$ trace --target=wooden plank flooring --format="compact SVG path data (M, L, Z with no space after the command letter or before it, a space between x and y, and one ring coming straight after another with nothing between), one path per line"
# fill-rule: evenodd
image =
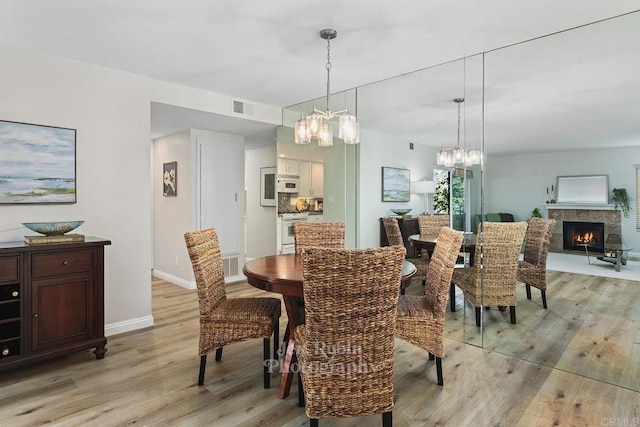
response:
M518 295L518 328L526 325L557 344L539 345L527 350L527 341L518 339L518 335L499 333L505 342L495 350L482 349L448 337L443 362L445 386L437 386L435 366L421 350L397 339L394 372L395 396L394 421L396 426L571 425L640 425L640 394L638 390L638 370L639 348L637 299L624 298L638 282L623 282L564 273L555 274L556 294L549 294L550 310L543 311L535 290L533 302ZM109 337L107 357L98 362L89 350L0 375L0 426L121 426L134 424L148 426L291 426L309 425L303 409L297 406L297 387L295 378L290 397L283 400L276 398L278 374L273 373L271 390L262 389L261 340L253 340L225 347L223 361L217 363L210 356L203 388L196 385L198 369L198 309L196 293L159 279L153 279L153 302L154 328ZM323 426L381 425L380 417L320 420ZM273 295L240 283L228 286L228 297ZM463 332L461 311L447 315L447 333L459 338ZM573 312L559 310L559 288L573 285L579 289L562 297L568 306L583 307ZM495 329L511 327L506 317L492 319ZM570 318L570 326L567 330L558 318ZM421 293L421 285L412 285L410 293ZM595 379L589 378L595 361L597 366ZM545 363L530 362L534 358L543 358ZM282 315L281 330L286 326L286 317ZM607 419L616 419L619 424L608 424ZM484 339L490 345L491 332ZM509 354L509 345L518 358ZM623 386L613 385L614 381L622 381Z

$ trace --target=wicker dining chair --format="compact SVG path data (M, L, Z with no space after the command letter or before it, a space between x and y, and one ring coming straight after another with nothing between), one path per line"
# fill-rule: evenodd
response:
M218 238L215 229L211 228L183 234L191 261L197 287L200 315L200 330L199 345L200 365L198 385L203 385L207 354L216 349L215 360L221 361L223 345L263 337L263 364L264 388L269 388L270 384L269 362L270 350L270 336L274 334L274 358L277 357L279 322L281 311L281 300L277 298L226 298L226 289L223 274L223 266Z
M418 223L420 234L438 235L441 229L445 227L450 227L450 215L418 215ZM428 259L428 254L426 250L423 250L422 257Z
M444 353L443 336L446 307L448 292L456 262L463 238L462 233L446 227L440 230L435 248L428 266L427 279L424 296L416 296L400 295L398 302L397 319L395 336L421 348L429 352L429 360L435 357L438 383L443 386L442 359Z
M380 248L346 249L309 248L303 251L303 288L305 301L306 323L295 329L296 351L300 368L299 380L302 384L300 404L304 405L312 426L318 426L318 418L336 418L382 414L384 426L392 424L393 390L394 336L397 305L405 248L395 245Z
M386 217L382 219L387 238L389 245L399 245L404 247L404 243L399 225L397 219L392 217ZM419 256L410 260L415 266L417 270L415 278L421 281L423 285L426 283L426 279L428 264L428 259L421 256ZM400 291L404 295L404 289Z
M478 243L476 247L474 265L454 270L452 282L462 290L465 298L475 306L476 326L480 327L481 307L495 306L502 307L509 306L511 323L516 324L516 290L518 259L527 226L527 222L507 222L503 223L483 222L482 237L478 236Z
M341 222L309 222L301 221L293 224L295 247L295 253L300 254L303 248L312 247L343 248L345 239L345 225Z
M555 226L556 220L552 219L546 219L534 217L530 221L526 232L524 254L523 260L519 261L517 272L517 280L525 284L527 299L531 299L531 285L541 291L542 301L544 309L547 309L546 290L547 286L546 279L546 262L551 238Z

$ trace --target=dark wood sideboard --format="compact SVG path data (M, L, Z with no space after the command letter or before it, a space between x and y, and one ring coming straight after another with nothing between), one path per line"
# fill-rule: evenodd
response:
M397 218L401 233L407 253L405 258L416 258L417 256L415 249L408 239L410 235L419 234L418 218ZM388 246L389 244L382 219L382 218L379 219L380 229L380 246Z
M104 246L112 244L109 240L93 237L86 237L84 242L29 245L22 242L0 242L0 372L69 353L94 348L96 359L102 359L106 351L106 339L104 335Z

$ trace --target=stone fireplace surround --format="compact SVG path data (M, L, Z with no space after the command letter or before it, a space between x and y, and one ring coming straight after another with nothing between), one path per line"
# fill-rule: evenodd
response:
M604 223L604 234L605 240L610 233L615 233L622 236L621 229L621 214L620 210L616 210L613 205L608 204L604 205L581 205L559 204L547 204L548 218L557 220L556 222L549 249L550 252L563 253L576 253L576 251L569 251L563 250L563 221L588 222L600 222Z

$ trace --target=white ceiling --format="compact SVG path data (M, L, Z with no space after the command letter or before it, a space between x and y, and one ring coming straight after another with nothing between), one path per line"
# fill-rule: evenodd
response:
M282 107L321 96L326 92L326 43L317 36L320 28L335 28L339 35L331 44L332 63L331 82L332 93L409 72L640 9L640 2L628 0L605 1L597 0L544 0L438 1L306 0L242 0L138 0L134 1L78 0L0 0L0 43L110 67L238 98ZM265 128L223 116L198 118L195 111L178 111L175 107L154 105L156 132L204 121L232 129L246 127L248 133L263 133ZM421 131L415 130L416 142L434 143L421 140ZM544 87L545 81L540 78L536 83ZM598 87L598 81L590 81L591 86ZM524 68L532 64L519 61Z

